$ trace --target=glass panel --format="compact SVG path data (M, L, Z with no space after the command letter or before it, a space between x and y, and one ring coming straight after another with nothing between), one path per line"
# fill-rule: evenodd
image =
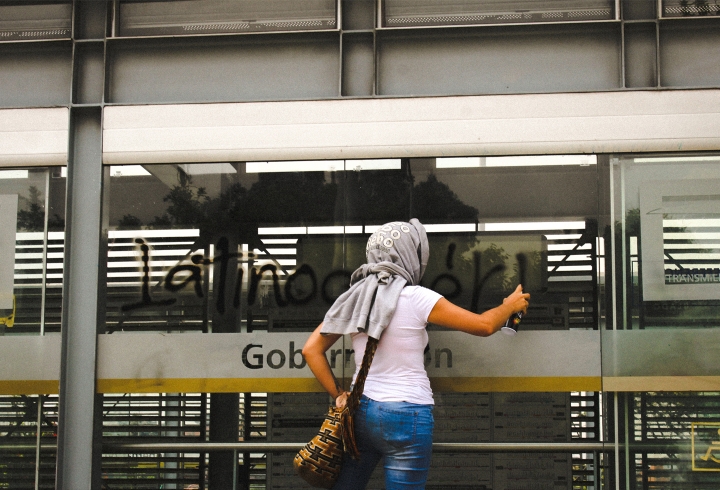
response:
M597 295L598 273L596 265L597 201L595 158L540 157L536 158L417 159L412 161L413 191L413 214L429 225L431 244L435 244L426 275L429 287L436 287L453 301L470 310L484 309L498 303L520 281L532 296L531 309L521 328L547 330L577 328L597 329L598 323ZM457 228L464 224L472 225L470 231ZM452 225L452 228L433 227L438 224Z
M719 437L720 403L716 346L720 338L716 311L720 302L719 253L717 234L720 200L717 190L720 182L720 156L707 154L700 156L651 156L618 158L613 165L614 239L612 246L617 257L614 270L618 309L613 331L603 332L603 371L605 388L629 391L619 395L618 432L628 454L626 480L628 488L715 488L720 481Z
M189 0L180 0L171 2L146 2L124 1L120 3L119 36L132 36L183 35L241 32L286 31L332 29L336 29L336 0L205 0L201 1Z
M527 0L523 1L513 0L499 0L478 2L471 0L459 0L451 2L442 2L434 0L384 0L384 27L448 25L493 24L573 21L611 19L615 18L615 2L608 0Z
M0 6L0 41L19 40L70 38L72 7L71 2L3 2Z
M720 6L716 1L700 0L662 0L662 17L685 17L708 16L716 16L720 15Z
M126 167L111 167L110 186L110 212L108 279L108 331L167 331L236 332L256 329L313 328L321 321L326 301L323 296L335 286L326 284L321 295L320 287L333 267L343 267L341 173L320 170L312 163L295 162L296 171L274 171L252 163L191 164Z
M0 292L0 335L23 334L41 334L60 331L64 241L65 180L63 169L30 168L26 169L0 170L0 204L3 232Z
M520 281L533 296L531 309L521 323L521 331L533 332L541 342L555 342L557 331L593 332L600 325L597 226L599 164L594 156L552 156L532 158L395 159L157 165L110 167L108 184L109 222L107 333L136 332L251 332L254 343L239 348L234 358L253 371L291 369L297 379L267 376L253 393L168 396L179 409L165 409L163 394L106 395L105 437L122 443L142 437L151 440L217 440L212 434L221 428L240 431L229 439L292 442L308 440L318 429L329 399L302 377L301 339L319 324L332 301L347 288L351 272L363 262L367 236L385 222L419 218L427 227L432 254L423 282L461 306L478 311L497 305ZM433 377L436 405L436 442L541 443L599 441L601 394L597 391L579 391L563 376L541 378L554 384L554 392L544 392L529 376L522 390L517 377L490 376L498 370L489 366L479 371L470 366L471 374L455 387L449 378ZM573 488L573 482L594 482L601 462L590 453L480 453L436 453L429 485L471 487L480 484L541 486ZM188 484L198 477L193 469L217 463L201 455L142 457L106 454L104 464L113 480L129 473L140 479L143 467L156 478ZM266 483L266 488L293 488L292 453L240 456L241 480ZM447 332L430 325L431 343L425 357L430 372L477 362L476 354L462 355L463 333L444 344L431 340ZM349 339L342 340L327 355L338 376L348 386L354 365ZM539 369L519 353L506 361L530 376ZM157 421L170 412L177 415L177 425ZM378 468L370 487L381 487L382 469ZM562 370L559 360L547 359L548 369ZM224 423L209 415L227 410ZM183 375L189 381L194 367L189 362ZM142 418L148 429L128 425ZM296 382L295 392L288 392L288 381ZM210 419L208 430L200 421Z
M720 301L720 234L720 195L717 191L720 180L720 157L706 156L702 157L676 157L622 159L616 168L622 199L622 212L618 219L622 220L623 239L617 243L623 258L623 271L622 294L625 310L620 328L634 329L665 328L719 327L716 311Z

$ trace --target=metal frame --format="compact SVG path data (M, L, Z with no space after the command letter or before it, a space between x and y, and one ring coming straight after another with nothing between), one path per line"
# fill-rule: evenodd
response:
M95 419L96 413L88 407L97 405L95 383L97 318L102 307L97 298L103 271L96 268L104 246L101 222L103 210L100 194L102 190L102 120L104 107L121 103L110 101L111 54L119 46L140 46L151 40L172 40L177 36L117 37L119 1L106 2L109 31L100 39L77 39L79 0L74 0L70 38L44 40L0 41L0 47L60 47L71 51L70 91L60 105L68 105L70 117L68 151L69 158L67 232L64 278L60 433L57 445L36 444L24 446L0 445L0 452L22 449L35 450L37 460L41 451L58 450L58 488L95 488L98 468L97 459L102 443ZM621 82L612 91L632 91L627 86L625 30L627 25L642 23L655 26L655 84L646 90L663 90L661 33L663 25L690 25L694 22L719 22L715 19L663 17L663 0L658 0L655 19L628 21L623 19L620 0L615 0L616 12L613 20L550 23L390 28L382 26L383 0L373 2L375 26L363 32L372 33L373 83L371 94L343 97L342 90L344 77L343 66L345 60L341 0L336 0L337 29L284 32L209 34L182 37L182 47L205 41L215 46L228 38L246 38L253 35L297 38L338 33L339 74L332 82L336 89L336 98L382 97L380 70L381 41L394 31L412 32L424 35L432 34L441 39L463 32L486 32L493 30L501 35L532 27L558 33L564 26L582 24L619 26L620 44ZM614 442L545 444L493 443L463 444L435 443L434 450L441 452L528 452L587 451L595 454L614 452L617 470L621 468L621 452L629 461L629 451L637 445L627 440L620 444L619 421L616 417ZM110 451L255 451L280 452L297 450L304 443L208 443L202 444L107 444L104 449ZM95 101L77 100L81 51L86 45L103 51L102 98ZM616 287L617 275L612 263L613 329L618 328ZM647 450L676 448L682 445L647 444L637 446ZM625 400L627 417L627 399L620 399L616 393L614 397L615 414ZM186 103L202 101L203 91L198 89L196 99L180 101ZM613 174L611 170L611 202L614 223ZM616 263L617 251L612 240L612 258ZM616 477L616 489L622 486ZM184 60L187 66L193 66L191 61ZM403 97L416 97L411 92Z
M171 452L202 452L225 451L252 452L289 452L296 451L303 447L307 442L240 442L236 443L125 443L103 444L103 453L144 452L150 453ZM516 452L614 452L617 445L613 442L587 442L585 443L433 443L433 451L442 452L461 453L470 452L493 453ZM681 444L634 442L626 446L632 450L655 451L680 450L690 450L690 442ZM0 452L35 449L36 445L21 445L1 444ZM57 445L47 444L41 444L41 450L50 451L57 449Z

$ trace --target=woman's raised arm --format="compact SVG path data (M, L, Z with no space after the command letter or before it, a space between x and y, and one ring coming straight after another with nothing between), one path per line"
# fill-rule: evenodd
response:
M518 285L515 291L503 300L502 304L481 314L477 314L458 306L443 298L438 301L428 317L428 321L432 323L478 336L488 336L498 331L513 313L526 312L529 302L530 294L522 292L522 286Z

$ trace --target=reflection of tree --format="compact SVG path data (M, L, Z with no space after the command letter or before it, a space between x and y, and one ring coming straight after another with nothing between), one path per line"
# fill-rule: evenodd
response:
M196 227L206 234L228 231L242 223L265 223L270 224L323 222L332 217L338 185L325 182L324 173L314 172L296 173L260 174L259 179L249 190L237 182L231 183L215 198L210 197L204 187L194 187L191 177L185 176L178 185L173 186L163 200L169 204L164 213L153 220L148 226L155 228L180 227ZM123 226L139 222L135 216L125 215L120 222Z
M29 198L20 197L21 203L23 200L28 202L28 209L19 209L17 215L18 229L29 232L44 231L45 209L41 198L41 194L36 186L29 186ZM60 231L64 230L65 223L63 218L56 214L48 218L48 230L53 231Z
M514 288L513 278L508 277L508 261L510 258L509 254L501 247L494 243L483 243L480 239L476 239L465 251L460 254L460 259L455 267L459 270L454 273L462 277L463 274L469 274L465 277L472 277L474 273L475 261L479 253L480 261L479 266L480 278L484 277L487 273L495 269L497 272L489 276L483 286L483 291L496 292L505 292Z
M627 236L640 236L640 212L639 208L632 208L627 211L625 219L625 232ZM620 230L619 225L616 229Z
M40 199L40 192L36 186L30 186L28 190L29 191L28 204L28 208L26 209L18 210L17 216L18 226L19 229L30 232L33 231L43 231L44 227L44 209Z
M204 214L204 206L210 199L203 187L194 187L190 176L186 176L180 179L180 184L172 187L170 191L163 199L164 202L170 203L165 213L161 216L156 216L150 226L154 228L179 227L195 226L197 223L201 222Z
M340 187L334 177L329 183L324 172L259 173L258 180L248 189L237 181L226 184L218 197L210 197L204 187L195 186L190 176L180 173L178 184L172 186L163 199L168 205L166 210L148 223L148 227L155 229L193 227L215 234L210 230L221 232L242 223L293 224L327 223L342 219L343 214L335 216ZM343 174L346 192L341 206L346 208L345 218L350 221L381 222L415 217L426 222L471 221L477 220L478 210L462 202L447 184L441 182L431 173L426 180L413 187L413 178L409 171L409 166L406 161L401 170L347 172ZM124 229L142 226L142 222L133 214L125 214L116 225Z
M528 280L527 274L531 271L542 271L543 261L542 253L537 250L529 252L525 252L523 255L526 261L525 270L526 276L524 281ZM521 263L517 262L513 265L512 275L508 277L506 283L512 287L523 282L521 277L520 264ZM527 289L528 285L523 284Z
M347 207L347 216L349 220L369 222L384 222L410 219L410 208L413 177L408 173L406 163L401 170L346 172L346 186L348 190Z
M324 172L299 172L295 173L276 173L260 174L259 179L250 189L246 196L246 208L251 210L257 222L278 223L302 223L325 222L333 217L337 188L335 183L326 183Z
M405 160L400 170L350 172L346 173L348 196L348 219L369 222L384 222L415 217L424 222L461 222L476 221L478 214L477 209L462 202L447 184L440 182L434 173L429 174L426 180L415 185L409 165Z
M130 214L126 214L120 219L118 223L117 228L121 230L126 230L139 229L142 225L142 221L136 216Z
M488 271L497 268L498 272L502 266L502 271L489 278L484 287L491 291L504 291L511 290L513 285L507 275L507 264L510 257L503 248L492 243L481 252L480 271ZM463 258L467 257L473 251L471 250L463 254Z
M440 182L434 174L430 174L425 182L421 182L413 188L413 209L415 217L421 220L432 221L440 221L459 222L476 221L479 213L477 209L462 202L447 184Z

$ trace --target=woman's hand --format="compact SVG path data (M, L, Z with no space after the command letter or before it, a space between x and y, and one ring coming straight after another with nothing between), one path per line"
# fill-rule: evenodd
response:
M350 392L345 391L335 398L335 406L340 409L344 408L347 404L347 400L350 394Z
M508 306L512 309L512 313L516 313L521 312L526 313L529 303L530 293L523 293L522 289L522 285L518 285L515 291L503 300L503 304Z

